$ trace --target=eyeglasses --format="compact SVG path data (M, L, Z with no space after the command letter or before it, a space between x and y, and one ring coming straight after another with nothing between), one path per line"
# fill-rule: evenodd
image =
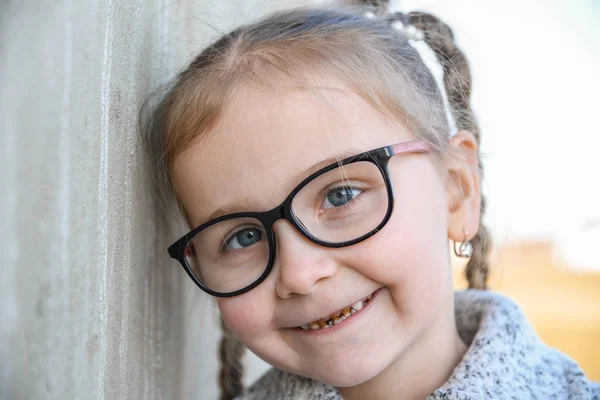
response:
M217 217L199 226L178 240L168 248L169 256L179 261L192 280L204 291L216 297L229 297L239 295L254 288L267 278L275 263L276 243L273 226L278 219L285 219L310 241L318 245L330 248L340 248L358 243L372 236L386 224L393 210L393 191L387 163L393 155L413 153L430 153L431 147L423 141L411 141L375 149L346 158L321 169L303 180L287 197L281 204L271 210L263 212L240 212Z

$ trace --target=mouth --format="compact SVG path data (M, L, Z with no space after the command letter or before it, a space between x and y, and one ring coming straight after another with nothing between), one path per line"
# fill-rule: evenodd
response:
M356 302L334 313L327 317L302 325L297 328L304 330L317 330L330 328L343 322L348 319L352 318L356 313L360 312L363 308L367 306L377 292L377 291Z

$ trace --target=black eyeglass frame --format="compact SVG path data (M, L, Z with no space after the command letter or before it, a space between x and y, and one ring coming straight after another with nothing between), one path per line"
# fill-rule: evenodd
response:
M281 204L268 211L260 212L241 212L224 215L210 220L195 228L172 244L168 249L170 257L180 262L186 272L199 288L211 295L217 297L232 297L248 292L263 282L273 269L276 252L276 243L273 226L277 220L284 219L291 223L302 235L315 244L329 248L339 248L352 245L361 242L377 233L390 219L394 205L393 187L389 173L388 162L394 155L412 153L429 153L431 149L428 143L418 140L381 147L361 153L331 164L313 173L296 186ZM325 242L311 235L300 221L296 219L292 211L292 202L296 194L317 177L323 174L341 166L364 161L373 163L381 173L385 183L388 197L388 208L384 217L377 227L366 234L352 240L338 243ZM260 221L265 229L269 247L269 258L264 271L253 283L241 289L231 292L217 292L204 285L193 272L185 257L185 250L190 240L201 231L215 224L234 218L252 218Z

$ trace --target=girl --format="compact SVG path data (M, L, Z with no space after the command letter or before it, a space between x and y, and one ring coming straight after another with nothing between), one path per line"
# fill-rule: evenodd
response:
M379 399L598 398L600 387L589 382L574 361L541 343L517 306L507 298L485 291L488 271L487 254L491 245L488 231L481 221L486 205L481 193L480 134L469 104L470 75L466 60L454 43L451 30L434 16L422 13L387 14L382 6L366 5L362 8L300 9L274 14L257 23L234 30L203 51L177 78L150 118L145 137L191 230L168 249L200 289L217 298L225 332L220 349L222 399ZM241 386L241 357L244 346L275 367L246 391ZM470 258L466 271L471 290L453 292L447 239L454 241L456 255Z

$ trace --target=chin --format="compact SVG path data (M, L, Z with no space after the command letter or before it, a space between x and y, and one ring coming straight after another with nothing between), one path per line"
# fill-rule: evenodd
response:
M351 387L359 385L368 381L374 378L389 365L381 359L377 360L359 359L361 360L343 359L336 359L334 360L328 360L318 365L313 365L309 374L300 374L312 379L331 386L338 387Z

